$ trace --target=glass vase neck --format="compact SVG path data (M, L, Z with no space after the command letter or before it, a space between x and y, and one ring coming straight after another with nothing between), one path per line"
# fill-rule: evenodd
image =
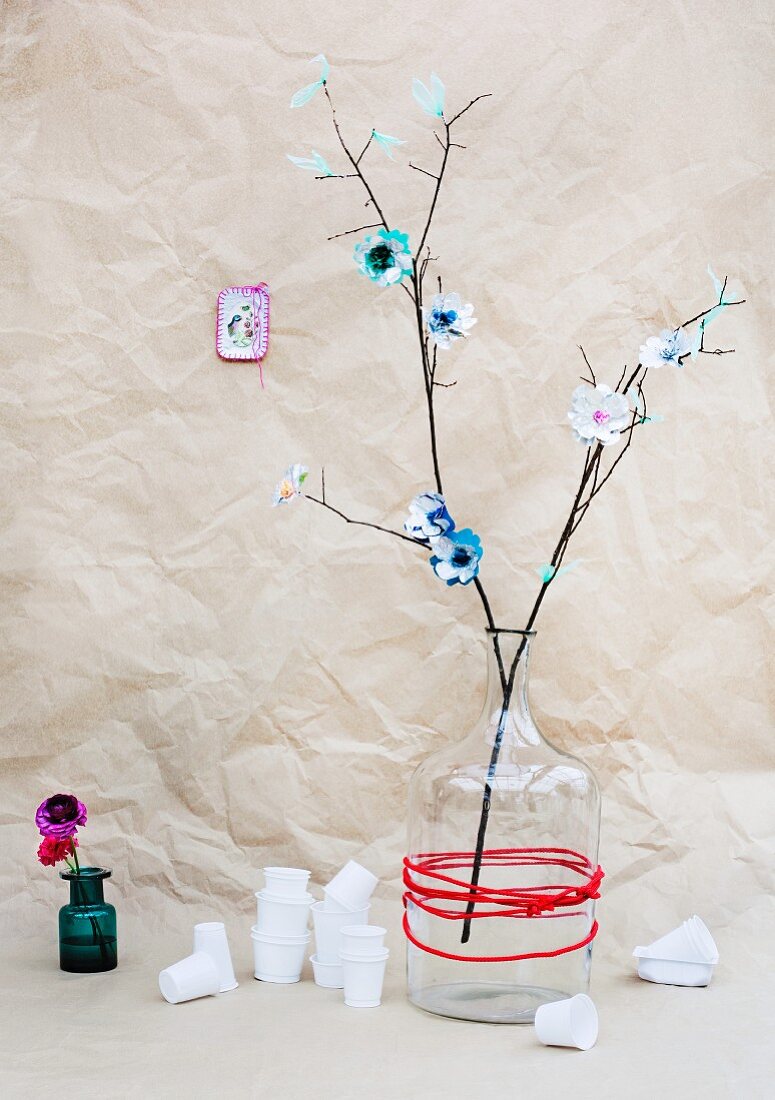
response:
M492 629L487 631L488 677L484 712L485 736L488 742L536 745L543 743L543 739L532 718L529 700L529 661L535 632L509 629Z
M68 881L70 885L70 904L78 906L100 904L104 902L103 881L111 876L112 872L103 868L83 867L79 873L68 871L60 871L60 877Z

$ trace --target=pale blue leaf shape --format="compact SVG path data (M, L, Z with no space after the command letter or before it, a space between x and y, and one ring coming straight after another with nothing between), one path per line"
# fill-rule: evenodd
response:
M443 83L434 72L431 76L431 85L432 91L421 81L415 77L412 82L412 91L415 99L424 111L434 117L442 117L444 109L445 89Z
M400 139L372 130L372 138L383 150L390 159L394 159L393 147L405 144L405 140Z
M334 174L323 157L314 150L312 153L312 158L320 172L321 175L332 177Z
M700 346L702 342L703 331L704 327L704 321L700 321L697 327L692 343L690 351L692 361L696 360L699 353Z
M423 110L427 113L435 117L436 113L435 107L432 95L423 82L415 77L412 82L412 92L415 99Z
M435 112L438 117L443 117L445 102L445 87L437 74L432 73L431 78L431 86L435 108Z
M664 422L665 418L662 414L654 413L645 418L643 422L644 424L651 423L660 423Z
M642 414L642 399L637 387L633 385L626 391L625 395L630 401L635 411Z
M555 577L559 577L572 571L582 564L583 559L577 559L565 566L562 566L558 571L554 565L547 563L535 567L535 571L539 576L542 582L546 583Z
M326 176L333 176L334 174L331 170L322 156L313 150L311 157L296 157L291 155L287 155L287 159L296 166L303 169L318 172L318 174Z
M722 284L708 264L707 271L713 283L718 302L722 302Z
M312 58L310 63L320 63L321 67L320 82L322 83L327 81L329 76L330 68L329 64L324 54L319 54Z
M295 93L292 98L290 104L290 108L299 108L306 104L315 94L322 85L322 81L318 81L306 86Z

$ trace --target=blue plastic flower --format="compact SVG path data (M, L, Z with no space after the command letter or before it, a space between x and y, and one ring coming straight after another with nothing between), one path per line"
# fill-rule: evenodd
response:
M463 304L460 294L453 293L449 294L438 294L433 297L431 308L423 310L423 315L430 339L439 347L443 349L449 348L453 342L468 335L468 330L478 321L473 315L473 304Z
M432 544L434 552L430 559L430 563L436 575L450 586L457 584L468 585L479 573L479 562L483 553L480 538L469 529L453 531L434 540Z
M412 270L412 259L408 244L408 235L395 230L380 229L377 234L367 236L364 241L355 246L354 259L358 264L359 270L380 286L386 286L398 283Z
M442 494L434 492L426 492L420 494L413 499L409 506L409 514L404 524L404 530L415 539L422 540L431 540L454 530L455 523L447 509L445 498Z

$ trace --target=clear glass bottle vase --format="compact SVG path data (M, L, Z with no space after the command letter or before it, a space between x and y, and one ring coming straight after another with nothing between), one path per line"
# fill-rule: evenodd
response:
M527 692L532 632L493 630L487 634L488 686L484 711L472 731L460 742L436 752L418 767L410 783L409 838L404 878L409 1000L419 1007L439 1015L486 1022L532 1022L537 1006L588 990L595 925L594 908L602 873L597 865L601 798L595 776L582 762L547 743L532 716Z

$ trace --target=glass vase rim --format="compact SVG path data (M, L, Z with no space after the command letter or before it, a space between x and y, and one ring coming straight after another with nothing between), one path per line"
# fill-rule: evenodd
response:
M533 630L493 627L486 627L486 634L509 634L520 635L526 637L535 637L537 632Z
M65 880L71 880L88 879L92 881L105 879L112 876L112 870L98 867L80 867L80 873L73 871L59 871L59 877Z

